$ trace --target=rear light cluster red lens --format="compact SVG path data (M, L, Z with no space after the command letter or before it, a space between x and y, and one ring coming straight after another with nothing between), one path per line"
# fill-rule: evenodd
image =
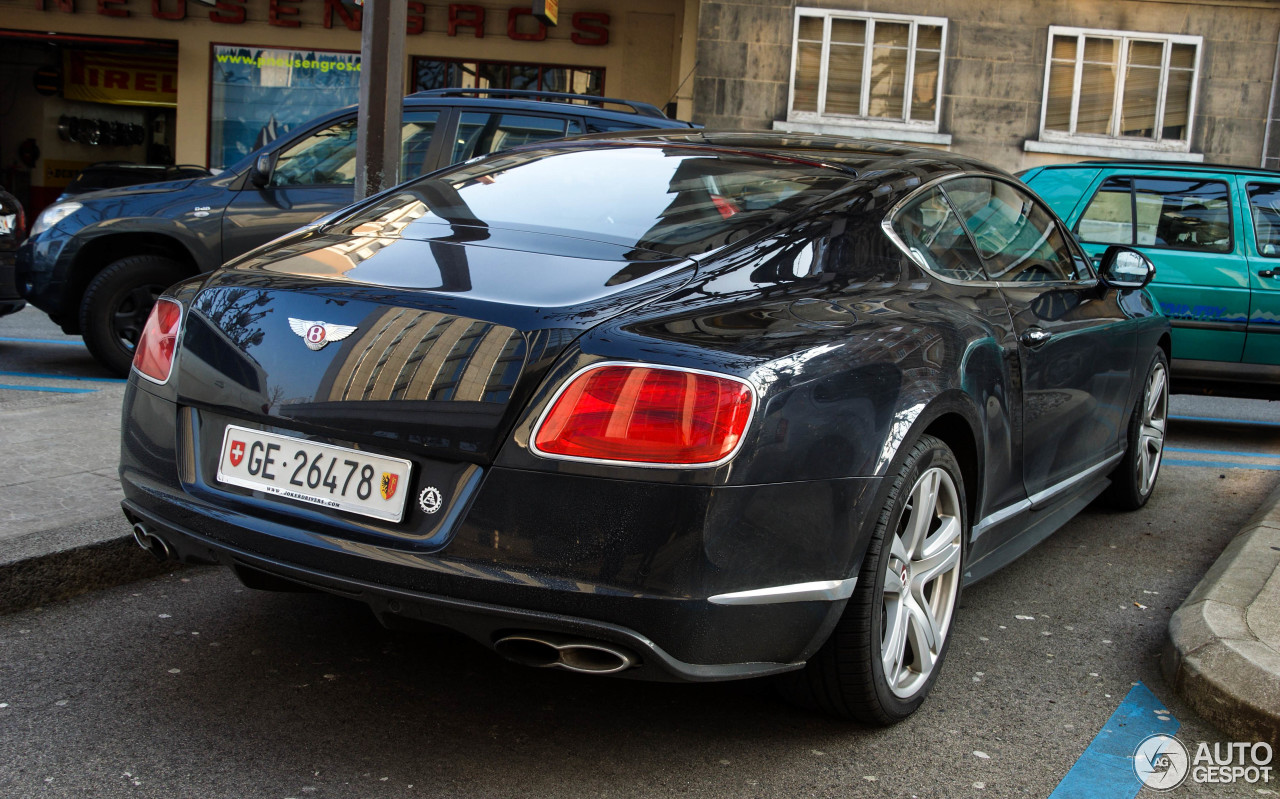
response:
M151 311L135 349L133 368L152 381L163 384L169 379L176 350L176 341L180 326L182 313L181 305L176 301L162 298L158 300Z
M541 454L579 459L663 465L711 465L725 460L736 451L753 412L754 394L749 385L738 379L670 368L611 364L591 368L577 375L560 394L534 433L534 449Z

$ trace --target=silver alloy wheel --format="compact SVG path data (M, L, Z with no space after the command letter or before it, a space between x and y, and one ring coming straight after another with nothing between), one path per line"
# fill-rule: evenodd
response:
M884 675L890 689L899 698L910 698L925 685L937 664L954 612L959 589L963 530L960 502L954 480L946 470L935 467L924 472L911 489L896 531L889 540L890 551L884 580L881 655Z
M1157 476L1162 456L1167 421L1169 396L1167 368L1158 359L1153 365L1147 379L1143 398L1142 413L1137 441L1138 452L1135 461L1136 475L1140 494L1144 496L1151 492Z

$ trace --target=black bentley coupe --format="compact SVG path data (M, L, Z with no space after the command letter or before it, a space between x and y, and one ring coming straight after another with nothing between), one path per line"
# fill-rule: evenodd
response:
M833 714L885 725L911 714L939 675L962 588L1016 558L1105 492L1119 506L1136 510L1153 494L1167 420L1169 327L1144 289L1154 269L1139 252L1116 246L1095 267L1047 206L1011 175L957 155L836 138L686 131L594 136L528 146L445 169L356 204L164 293L144 330L125 399L121 472L125 510L140 544L163 557L229 566L249 587L324 590L366 602L384 622L415 618L454 628L511 659L534 666L652 679L704 681L779 675L787 693Z

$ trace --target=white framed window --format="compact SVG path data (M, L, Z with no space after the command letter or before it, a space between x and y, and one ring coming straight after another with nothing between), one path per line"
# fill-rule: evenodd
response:
M855 128L862 132L884 130L893 138L931 142L935 137L902 135L913 131L926 134L938 132L946 48L947 18L840 11L800 7L795 14L790 88L787 123L776 123L775 128L816 131Z
M1127 151L1189 152L1203 38L1196 36L1103 30L1050 26L1039 143L1028 142L1027 150L1102 155L1122 155Z

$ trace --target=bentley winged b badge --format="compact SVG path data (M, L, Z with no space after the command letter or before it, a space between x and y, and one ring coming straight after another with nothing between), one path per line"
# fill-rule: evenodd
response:
M288 321L293 332L303 338L308 348L314 351L322 349L328 343L345 339L357 330L357 326L340 325L328 323L321 321L308 321L290 317Z

